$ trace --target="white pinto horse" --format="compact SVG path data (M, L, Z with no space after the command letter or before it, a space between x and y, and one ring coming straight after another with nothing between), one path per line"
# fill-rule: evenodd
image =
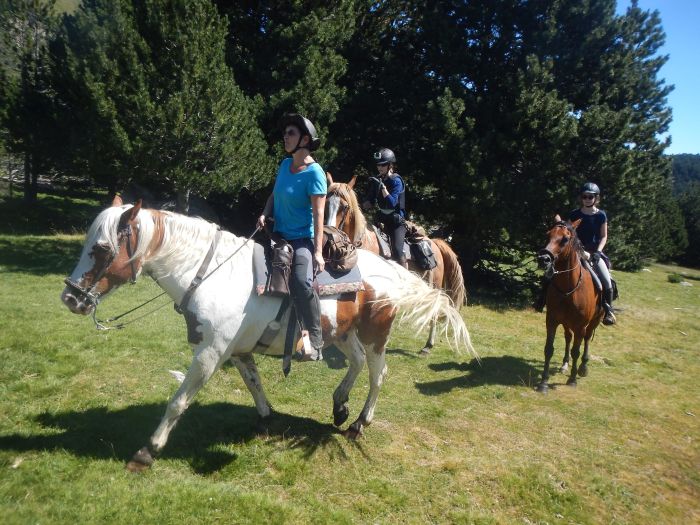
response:
M236 366L253 397L260 418L270 417L271 407L265 395L252 352L263 331L279 310L282 299L257 295L254 284L252 243L224 231L213 255L209 269L225 263L198 287L183 312L188 328L188 338L193 345L193 360L180 387L169 402L162 420L146 445L136 453L128 464L129 470L140 470L151 466L155 456L162 451L175 424L216 370L229 359ZM399 312L421 329L437 318L445 322L445 330L451 330L453 347L474 352L465 324L449 298L439 290L430 287L410 272L367 251L359 250L358 262L365 289L354 294L323 297L321 303L323 337L327 346L333 344L349 359L348 371L333 395L334 423L338 426L347 421L349 393L366 360L369 371L369 393L359 417L344 433L355 439L372 420L381 385L386 374L385 349L395 315ZM60 299L72 312L85 315L92 313L100 300L123 283L135 279L142 271L151 277L179 305L209 251L218 228L215 224L173 213L141 208L140 200L134 206L124 205L118 197L111 207L102 211L90 227L80 260L67 282ZM265 354L283 355L285 329L281 330ZM286 314L281 325L286 326Z

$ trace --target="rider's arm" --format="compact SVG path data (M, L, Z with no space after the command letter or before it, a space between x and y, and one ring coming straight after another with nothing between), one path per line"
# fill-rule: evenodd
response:
M398 181L392 186L391 192L389 192L385 185L381 185L380 188L381 193L386 200L385 202L389 203L391 207L395 207L398 203L400 194L403 188L402 182Z
M324 261L322 256L323 234L324 213L326 196L325 194L321 195L311 195L314 230L314 260L319 272L324 270Z
M271 193L266 202L266 204L261 215L258 219L257 226L262 229L265 226L266 218L272 215L274 207L274 197Z
M607 242L608 232L607 222L603 222L601 225L600 230L600 240L597 249L597 251L602 252Z

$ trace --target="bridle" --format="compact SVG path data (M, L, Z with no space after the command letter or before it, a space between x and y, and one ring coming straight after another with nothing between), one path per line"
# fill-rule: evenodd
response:
M573 246L570 246L576 256L577 262L575 266L562 270L555 270L555 264L559 256L562 252L561 251L556 255L545 248L539 251L537 255L546 255L550 257L552 262L548 266L545 271L545 275L550 279L552 284L557 291L565 297L566 297L572 294L581 286L583 271L581 263L581 257ZM573 289L567 292L562 291L553 280L558 275L569 273L574 271L579 268L579 274L577 282ZM563 227L571 232L572 230L566 222L560 221L555 224L554 227Z
M133 259L132 236L133 236L131 223L119 228L117 235L117 250L110 253L102 267L97 274L88 288L84 287L69 278L65 278L64 282L71 291L75 292L84 298L86 303L93 306L96 309L101 294L94 291L98 283L104 276L114 261L120 250L122 243L126 240L126 248L131 271L131 275L129 282L132 284L136 283L137 273L135 262Z
M350 205L345 202L345 201L337 191L333 191L328 193L328 197L332 197L334 196L338 198L339 202L339 210L341 214L341 218L340 222L337 227L342 230L346 219L350 210Z

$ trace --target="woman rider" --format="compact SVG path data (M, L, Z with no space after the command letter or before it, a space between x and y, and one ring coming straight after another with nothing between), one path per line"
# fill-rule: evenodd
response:
M323 170L309 154L321 145L314 126L307 118L297 114L286 114L281 121L285 151L291 156L284 159L279 166L272 195L268 199L264 210L257 223L260 228L265 226L267 216L274 215L274 231L291 244L294 251L290 281L290 290L296 308L305 330L302 335L308 334L311 346L301 360L322 360L323 342L320 321L320 303L318 295L312 284L315 270L319 272L324 270L324 261L321 252L322 248L325 199L327 191L326 177Z
M607 265L607 257L602 253L607 241L608 233L606 213L595 206L599 202L600 190L598 186L591 182L586 182L581 188L579 195L581 207L574 210L569 214L569 221L573 222L581 218L581 222L577 228L576 233L584 248L590 255L589 262L600 279L603 289L603 307L605 311L605 315L602 321L604 325L613 325L616 321L612 306L614 292L611 277ZM535 310L542 311L546 301L546 293L550 280L545 278L540 296L535 305Z
M383 148L374 154L374 158L380 178L370 177L370 182L374 184L370 189L369 193L363 204L363 208L367 210L376 203L379 207L379 211L375 217L375 223L384 224L384 231L391 238L392 250L392 256L398 263L407 268L407 263L404 251L404 241L406 233L405 216L405 185L401 177L393 170L397 159L391 149Z
M600 279L603 289L603 306L605 310L605 315L602 322L606 325L613 325L616 321L612 306L614 292L612 282L607 263L607 257L602 253L607 242L608 234L607 214L596 206L599 202L600 190L596 183L586 182L581 188L580 195L581 207L572 211L568 218L572 222L581 218L581 222L576 231L577 236L590 256L589 262Z

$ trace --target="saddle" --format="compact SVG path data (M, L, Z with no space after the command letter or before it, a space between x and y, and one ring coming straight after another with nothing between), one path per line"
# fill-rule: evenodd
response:
M404 255L407 261L413 261L416 266L425 271L431 270L437 266L437 262L434 254L432 250L432 244L425 231L422 227L410 221L405 221L406 229L406 236L404 242ZM383 257L387 259L391 259L391 244L388 235L374 225L372 225L377 237L380 248L380 252Z

